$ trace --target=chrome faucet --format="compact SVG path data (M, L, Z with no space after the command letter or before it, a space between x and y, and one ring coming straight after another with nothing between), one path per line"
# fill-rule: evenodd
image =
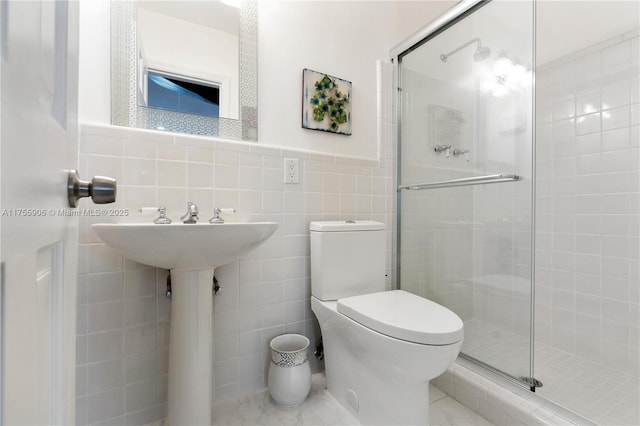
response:
M179 219L182 220L184 224L193 224L197 223L198 217L198 209L196 204L192 202L187 202L187 212Z

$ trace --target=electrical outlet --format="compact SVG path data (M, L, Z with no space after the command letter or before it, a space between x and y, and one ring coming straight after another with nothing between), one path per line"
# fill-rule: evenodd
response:
M289 184L295 184L299 183L299 159L284 158L284 183Z

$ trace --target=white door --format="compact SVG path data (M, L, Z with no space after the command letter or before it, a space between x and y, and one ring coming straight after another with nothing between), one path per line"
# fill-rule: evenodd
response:
M68 169L77 169L77 105L78 5L76 1L47 1L3 0L0 4L1 62L1 118L0 158L1 162L0 223L0 259L3 263L1 302L1 414L2 424L74 424L76 291L78 218L63 215L68 210L66 184Z

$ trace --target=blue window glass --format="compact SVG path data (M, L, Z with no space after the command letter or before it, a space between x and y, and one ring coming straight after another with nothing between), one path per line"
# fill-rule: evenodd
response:
M219 117L219 88L173 78L154 72L148 72L148 82L147 105L151 107L173 110L183 112L200 114L215 117Z

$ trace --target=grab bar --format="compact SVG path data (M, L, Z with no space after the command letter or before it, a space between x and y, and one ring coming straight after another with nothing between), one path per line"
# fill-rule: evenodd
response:
M450 187L475 185L492 183L496 183L512 181L517 181L522 179L519 175L511 174L496 174L494 175L490 175L464 178L428 183L404 185L398 187L397 191L406 190L419 190L439 188Z

